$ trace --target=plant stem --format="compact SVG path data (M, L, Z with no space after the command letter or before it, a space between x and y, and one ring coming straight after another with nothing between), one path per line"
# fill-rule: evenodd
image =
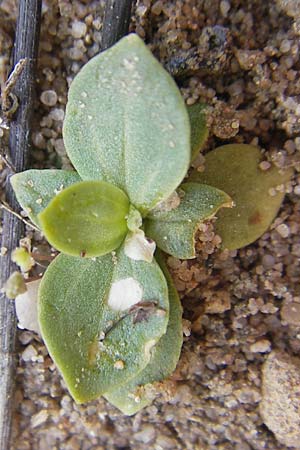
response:
M120 39L128 33L131 14L131 10L133 1L131 0L106 0L105 11L103 26L102 37L102 51L110 47L116 43Z
M20 0L13 59L13 68L22 58L26 58L26 63L18 77L12 91L13 95L17 97L19 105L14 118L10 121L10 136L9 141L11 154L10 159L17 172L25 170L30 146L31 119L33 108L35 77L35 71L40 28L41 6L41 0ZM10 448L10 440L13 405L13 398L16 361L15 354L16 332L15 304L1 293L0 298L0 450L6 450ZM10 259L10 253L18 244L23 232L23 223L9 212L4 210L3 215L2 247L8 248L7 254L1 258L0 273L1 286L16 267ZM18 210L18 205L8 179L6 185L6 199L12 210Z

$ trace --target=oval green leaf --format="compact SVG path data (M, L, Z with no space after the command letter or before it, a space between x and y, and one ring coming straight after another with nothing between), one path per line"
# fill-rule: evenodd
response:
M276 216L285 194L275 189L289 181L292 175L292 170L287 170L282 173L279 169L273 167L266 171L262 171L259 167L262 157L260 150L256 147L244 144L232 144L219 147L206 155L205 171L201 173L194 171L191 175L190 180L215 186L227 192L233 200L236 206L229 210L220 210L217 215L216 232L222 237L222 247L232 250L243 247L255 241L266 231Z
M60 251L70 255L91 257L103 255L119 247L126 235L127 231L126 217L129 211L129 201L126 195L118 188L105 182L97 181L83 181L69 187L58 194L38 216L38 220L47 239L51 245Z
M169 307L167 283L161 270L156 262L148 263L127 258L122 248L116 253L93 259L76 258L61 254L49 266L42 280L39 292L38 313L41 332L50 354L63 376L69 390L76 402L81 403L94 399L124 384L137 375L150 361L152 349L166 331L169 314Z
M127 193L131 203L144 214L158 202L168 197L184 178L190 162L190 123L184 102L173 79L153 56L141 39L136 34L130 34L106 51L101 53L88 62L74 79L70 88L63 131L66 150L75 168L83 179L104 180L117 186Z
M180 186L178 196L178 206L173 209L168 210L168 204L165 209L163 204L158 208L150 212L145 221L145 231L146 235L154 240L158 247L174 257L185 259L190 259L195 257L195 241L194 236L197 230L199 223L214 216L215 213L222 207L228 207L232 206L232 202L229 196L224 192L211 186L203 185L196 183L187 183Z
M149 389L154 382L161 381L170 376L175 369L179 359L183 340L182 321L182 308L178 294L162 257L159 253L156 253L160 266L163 271L167 281L168 287L170 307L169 321L166 333L161 338L153 350L149 364L146 367L139 375L120 387L114 390L105 396L107 400L127 415L132 415L151 403L152 399L149 395Z
M81 181L80 176L74 171L58 170L52 169L38 170L32 169L13 175L10 180L18 201L21 206L27 213L32 222L38 226L40 226L38 219L38 215L60 191L77 182Z
M206 111L206 105L201 103L197 103L187 107L187 109L189 116L191 128L191 162L195 159L202 148L209 135L209 131L207 125L205 109Z

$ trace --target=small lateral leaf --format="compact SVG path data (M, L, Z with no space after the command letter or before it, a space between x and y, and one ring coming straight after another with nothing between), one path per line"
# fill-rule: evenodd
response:
M127 231L126 217L129 210L129 201L126 195L118 188L105 182L97 181L83 181L73 185L59 193L38 216L42 229L47 239L52 246L64 253L75 256L91 257L103 255L119 247L126 235Z
M145 368L151 357L151 351L166 330L169 316L169 307L167 283L159 266L154 259L151 264L127 258L122 248L115 253L93 259L77 258L61 254L50 264L42 280L39 291L38 316L42 335L50 354L63 376L69 390L76 402L81 403L94 399L127 382ZM108 299L116 294L120 304L129 300L130 292L116 288L116 284L128 279L133 280L140 291L132 293L138 303L126 308L110 308ZM147 314L143 314L143 308L152 305ZM129 285L125 282L123 288Z
M78 174L74 171L58 170L52 169L38 170L32 169L13 175L10 180L18 201L21 206L35 225L39 226L38 215L60 191L77 182L82 181Z
M193 161L197 156L199 152L202 148L209 135L209 131L207 125L205 109L206 111L206 105L202 103L197 103L187 107L187 109L189 116L191 128L191 161Z
M146 367L139 375L120 387L114 390L105 396L107 400L122 411L125 415L132 415L151 403L152 399L148 392L151 391L151 384L155 382L161 381L170 376L175 369L179 359L183 340L182 323L182 309L178 294L175 288L171 277L161 256L157 251L156 256L167 280L170 306L170 312L168 325L166 334L162 336L158 343L153 350L149 364Z
M232 202L229 196L224 192L211 186L203 185L196 183L187 183L180 186L179 192L180 204L174 209L167 211L162 206L161 211L157 208L150 213L145 221L145 229L146 235L154 240L159 248L163 250L167 253L177 258L188 259L195 257L195 244L194 237L198 224L203 221L210 218L222 207L228 207L232 206Z
M262 157L260 150L256 147L244 144L230 144L218 148L206 155L205 171L201 173L194 171L191 175L190 180L215 186L227 192L233 199L235 207L229 210L220 210L217 215L216 232L222 237L222 248L233 250L243 247L255 241L266 231L276 216L284 197L284 184L291 180L292 170L286 170L282 172L274 166L265 172L258 167ZM276 190L277 186L281 190Z
M144 215L160 201L168 197L184 178L190 162L190 124L184 101L173 79L154 57L141 39L135 34L130 34L122 39L114 46L96 56L86 64L73 81L70 88L63 131L66 150L75 168L83 179L104 180L117 186L127 193L131 203ZM88 159L83 149L88 149Z

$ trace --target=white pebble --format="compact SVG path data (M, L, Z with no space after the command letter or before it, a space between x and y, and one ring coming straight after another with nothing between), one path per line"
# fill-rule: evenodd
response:
M29 345L23 352L21 356L23 361L26 362L32 361L38 354L36 350L33 345Z
M38 413L33 415L31 418L31 424L32 428L38 427L46 422L49 416L48 413L48 411L44 409L44 410L39 411Z
M269 340L265 339L262 339L254 343L250 346L250 351L254 353L266 353L271 351L271 344Z
M285 224L280 224L280 225L276 227L276 231L279 233L282 238L287 238L289 236L290 232L290 231L289 227Z
M295 194L299 196L300 196L300 185L296 185L298 186L295 186L294 191Z
M87 31L87 27L85 23L80 21L74 21L72 25L72 36L77 39L82 37L85 36L85 35Z

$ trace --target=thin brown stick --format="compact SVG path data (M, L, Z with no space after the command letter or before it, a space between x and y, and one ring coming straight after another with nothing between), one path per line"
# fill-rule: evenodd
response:
M18 78L10 93L18 99L18 109L10 124L10 159L17 172L25 170L30 146L31 119L33 108L35 77L35 71L39 36L41 9L41 0L20 0L13 59L13 68L25 57L26 62L21 73L18 73ZM6 450L10 449L10 440L13 405L13 397L16 359L15 354L16 330L16 321L14 303L1 294L0 299L0 450ZM3 211L3 221L2 246L9 250L1 259L0 272L1 286L16 267L10 259L11 250L18 246L20 238L23 232L23 224L13 215L7 211ZM6 200L14 211L18 211L18 205L10 184L7 179L6 190Z
M4 163L10 171L14 174L16 173L16 171L12 164L9 160L8 156L6 155L0 154L0 158L2 159Z
M40 232L40 229L37 227L31 222L22 217L22 215L14 211L6 202L0 201L0 207L6 211L10 213L20 220L26 225L30 227L36 231Z

